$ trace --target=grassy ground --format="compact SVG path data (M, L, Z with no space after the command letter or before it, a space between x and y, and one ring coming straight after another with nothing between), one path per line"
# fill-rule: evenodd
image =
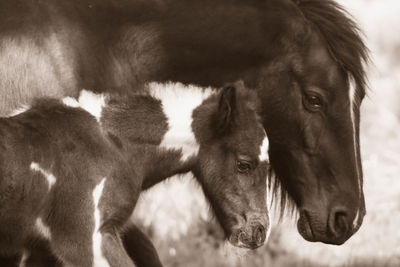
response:
M269 243L256 251L237 256L227 255L229 250L221 240L221 230L210 221L208 209L198 188L191 179L182 179L181 182L170 181L165 185L158 186L142 197L142 204L138 206L136 213L137 218L153 239L165 266L216 266L220 267L229 266L311 266L332 266L361 267L400 266L400 119L400 15L400 0L354 0L350 1L340 0L357 19L366 33L367 42L372 52L373 62L369 76L371 90L362 107L362 125L361 136L362 152L365 181L365 193L367 208L367 215L359 232L343 245L338 247L304 241L296 231L295 219L287 219L273 230Z

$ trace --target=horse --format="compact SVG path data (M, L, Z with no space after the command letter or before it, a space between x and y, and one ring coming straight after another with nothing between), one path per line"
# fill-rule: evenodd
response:
M270 160L276 175L274 194L282 203L281 207L292 206L299 212L298 231L306 241L340 245L350 238L361 226L365 212L365 207L359 139L360 105L366 93L365 65L368 61L368 52L356 22L333 0L253 0L249 1L227 0L185 0L125 1L103 0L39 1L5 0L0 2L0 78L1 112L5 114L38 96L77 96L79 88L92 88L97 92L127 92L151 81L160 82L170 81L217 87L227 82L242 79L248 87L255 88L262 103L259 113L270 140Z
M177 174L192 172L201 186L229 242L236 247L255 249L264 243L270 231L268 209L266 202L267 176L269 168L268 159L268 138L256 111L257 99L254 93L239 86L228 86L220 90L192 87L187 88L179 84L163 84L154 83L148 85L147 94L134 94L127 97L113 94L96 94L83 90L78 99L68 97L61 99L39 98L26 111L0 119L1 172L0 249L2 253L14 255L34 247L36 239L48 241L51 250L60 262L69 266L135 266L124 249L120 238L134 209L135 204L143 187L147 188Z

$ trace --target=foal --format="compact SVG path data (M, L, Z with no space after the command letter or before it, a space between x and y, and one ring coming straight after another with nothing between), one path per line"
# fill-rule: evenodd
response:
M78 100L67 98L61 100L39 99L29 110L9 118L0 118L0 223L0 254L16 254L35 247L35 240L47 240L52 251L63 264L75 266L135 266L123 248L120 238L128 222L142 188L147 188L173 175L192 171L205 193L230 243L238 247L255 248L263 244L269 230L269 221L266 204L267 151L268 140L255 112L256 101L253 94L243 88L227 87L218 91L197 88L183 89L181 85L166 85L173 88L166 90L160 84L149 84L148 93L126 97L111 95L96 95L83 90Z

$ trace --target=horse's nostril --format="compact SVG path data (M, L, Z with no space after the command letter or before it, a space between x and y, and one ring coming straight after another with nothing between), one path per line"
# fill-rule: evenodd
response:
M329 220L329 229L332 234L337 238L342 238L348 233L349 229L349 225L347 213L345 209L339 208L340 209L337 208L333 210L331 214L331 218Z
M266 234L265 227L261 224L254 227L253 232L253 238L252 236L253 242L254 242L258 245L262 245L264 242L266 238Z

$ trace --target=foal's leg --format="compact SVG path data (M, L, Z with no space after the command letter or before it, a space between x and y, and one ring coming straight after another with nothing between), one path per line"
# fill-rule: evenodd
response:
M130 257L134 260L135 264L139 267L162 267L162 265L156 250L149 238L136 226L132 224L125 231L121 236L125 249Z
M26 258L25 263L25 267L61 267L62 265L58 260L52 253L50 249L49 244L47 240L37 240L30 250L29 256Z
M134 267L136 266L130 258L126 252L119 236L115 230L112 230L101 234L102 236L102 251L105 258L111 267ZM150 265L145 265L148 266Z
M129 256L138 267L162 267L162 265L156 250L148 237L135 225L131 224L124 232L121 236L124 248ZM33 247L32 247L29 255L25 263L25 267L61 267L62 265L57 260L50 250L47 240L42 242L38 243ZM19 267L20 256L14 258L0 258L0 267Z
M3 267L18 267L19 265L20 259L21 261L21 257L20 255L17 255L8 257L2 256L0 256L0 266Z

